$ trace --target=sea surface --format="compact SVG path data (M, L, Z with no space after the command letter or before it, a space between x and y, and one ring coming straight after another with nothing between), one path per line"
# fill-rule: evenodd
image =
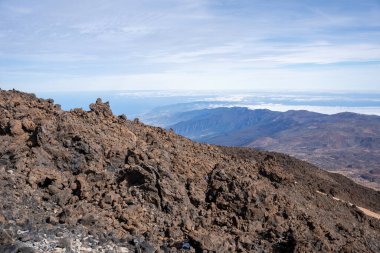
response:
M380 93L376 93L324 92L279 92L245 91L178 91L174 90L166 91L113 91L69 92L44 92L36 93L37 96L45 98L52 98L66 110L78 108L88 109L89 104L95 102L97 98L102 98L103 101L109 101L111 108L115 114L125 114L129 119L138 118L144 120L145 116L156 112L169 111L188 111L198 109L239 106L254 109L269 109L275 111L300 110L305 110L328 114L333 114L341 112L353 112L363 114L380 115Z

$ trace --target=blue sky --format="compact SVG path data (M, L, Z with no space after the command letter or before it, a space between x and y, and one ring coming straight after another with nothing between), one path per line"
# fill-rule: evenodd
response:
M0 0L0 87L4 89L14 88L28 91L99 90L192 89L308 90L369 90L380 91L380 1L376 0L220 0L150 0L102 0L56 0Z

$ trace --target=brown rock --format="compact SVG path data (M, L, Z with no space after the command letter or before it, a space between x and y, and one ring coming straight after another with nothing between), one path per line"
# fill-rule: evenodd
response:
M24 134L24 132L22 128L22 124L21 121L17 120L12 120L10 123L10 130L13 135L15 135L15 136Z
M7 220L4 215L0 213L0 223L5 223Z
M90 106L90 112L79 109L66 112L54 106L53 102L36 98L32 95L13 91L0 91L0 169L0 209L3 215L0 219L11 231L24 231L45 238L43 233L59 228L64 228L78 235L90 234L96 242L114 242L127 247L130 251L159 250L177 252L185 250L192 252L336 252L343 250L357 252L377 252L380 248L380 222L349 205L317 192L333 192L335 197L376 212L380 212L380 193L361 187L346 179L320 170L313 166L285 155L248 149L220 147L195 143L170 131L113 116L108 104L99 100ZM1 238L8 242L19 239L8 231ZM75 243L69 246L74 250Z
M35 130L36 126L34 122L26 118L22 120L22 127L27 131L31 132Z

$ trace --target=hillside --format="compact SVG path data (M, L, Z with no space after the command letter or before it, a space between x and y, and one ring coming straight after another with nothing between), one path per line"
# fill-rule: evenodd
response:
M230 146L242 146L274 151L289 154L317 165L324 169L346 175L360 183L380 190L380 117L350 113L343 113L328 115L306 111L297 111L277 112L266 110L252 110L237 107L233 108L222 108L184 112L171 117L185 120L170 126L177 133L198 141L214 144Z
M131 121L124 116L113 116L108 104L99 99L86 111L82 109L64 111L51 100L38 99L34 95L13 91L0 91L0 252L216 252L380 252L380 220L373 217L380 212L380 193L356 184L341 175L325 172L310 164L282 154L252 150L247 148L230 148L197 143L161 128L144 125L137 120Z

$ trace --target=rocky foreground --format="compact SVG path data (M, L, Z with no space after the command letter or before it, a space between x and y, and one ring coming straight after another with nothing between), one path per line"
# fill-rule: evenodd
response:
M90 106L90 111L79 109L64 111L51 100L38 99L34 95L13 91L0 91L0 252L224 252L380 252L380 220L362 211L369 209L374 213L380 213L380 193L355 184L343 176L322 171L311 165L285 155L240 148L228 148L195 143L170 131L144 125L137 120L130 121L123 115L114 117L108 105L100 100Z

